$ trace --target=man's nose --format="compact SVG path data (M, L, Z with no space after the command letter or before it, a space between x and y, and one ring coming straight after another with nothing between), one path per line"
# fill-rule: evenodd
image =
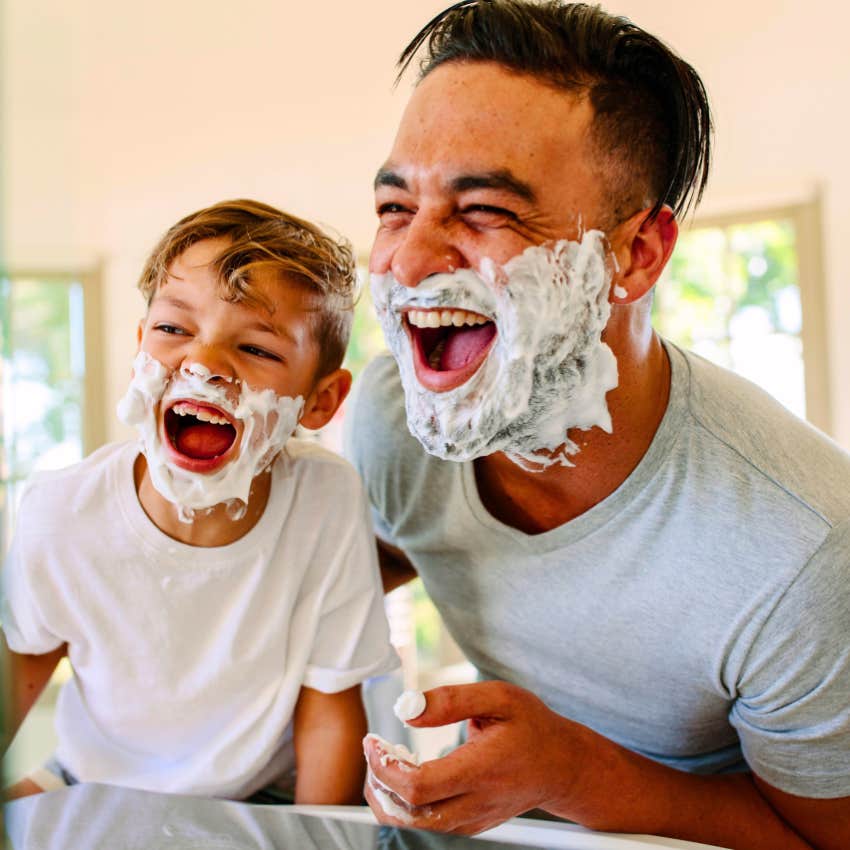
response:
M389 269L400 284L407 287L415 287L428 276L440 273L449 273L468 265L462 252L452 239L449 229L443 223L432 220L414 218L401 237L394 250L390 262Z

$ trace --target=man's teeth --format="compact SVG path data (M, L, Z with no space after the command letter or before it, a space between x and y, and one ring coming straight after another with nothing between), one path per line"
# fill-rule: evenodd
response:
M442 310L411 310L406 314L410 324L421 328L435 328L443 326L451 326L460 327L464 325L479 325L487 323L489 319L478 314L462 310L446 309Z
M207 409L184 403L177 403L172 409L175 414L182 416L192 416L201 421L208 422L212 424L225 425L229 424L229 419L211 412Z

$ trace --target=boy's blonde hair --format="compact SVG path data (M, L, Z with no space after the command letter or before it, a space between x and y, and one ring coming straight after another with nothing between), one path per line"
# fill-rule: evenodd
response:
M332 238L312 224L261 202L245 199L220 202L186 216L168 230L153 250L144 267L138 285L149 306L159 287L166 281L171 263L194 243L211 238L226 238L231 241L213 261L220 275L221 296L224 300L259 305L273 312L275 305L262 298L254 288L251 279L252 271L261 268L278 272L282 279L292 279L311 288L317 294L312 333L319 345L318 377L338 369L346 352L357 293L357 280L351 246L346 240Z

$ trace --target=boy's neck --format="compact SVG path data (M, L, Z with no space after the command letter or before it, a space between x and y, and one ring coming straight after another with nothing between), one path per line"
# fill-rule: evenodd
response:
M243 517L235 520L228 516L225 504L219 504L208 510L197 510L194 520L188 523L180 520L175 505L163 497L154 487L148 474L145 456L139 453L134 466L134 483L139 502L148 517L164 534L184 544L201 547L215 547L227 545L243 537L257 524L266 507L271 487L271 471L267 470L256 477L251 486L248 506Z

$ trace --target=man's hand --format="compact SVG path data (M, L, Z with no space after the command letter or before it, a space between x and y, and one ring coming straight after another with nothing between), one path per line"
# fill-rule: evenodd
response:
M409 722L412 726L432 727L469 719L467 742L446 756L414 767L386 756L375 738L367 738L365 747L370 773L366 785L366 797L379 820L384 823L472 835L534 808L546 808L556 803L551 795L552 777L558 777L559 793L569 794L583 757L584 728L550 711L540 699L522 688L503 682L492 681L465 685L441 687L428 691L425 712Z
M477 833L537 807L595 830L660 835L742 850L836 850L850 846L850 797L837 800L804 800L775 792L764 794L749 774L702 776L678 771L633 752L581 725L555 713L533 694L512 684L493 681L439 688L426 692L426 710L409 724L428 728L468 719L468 741L444 757L417 766L404 760L404 754L387 752L373 735L363 742L369 766L365 796L381 823L465 834Z

